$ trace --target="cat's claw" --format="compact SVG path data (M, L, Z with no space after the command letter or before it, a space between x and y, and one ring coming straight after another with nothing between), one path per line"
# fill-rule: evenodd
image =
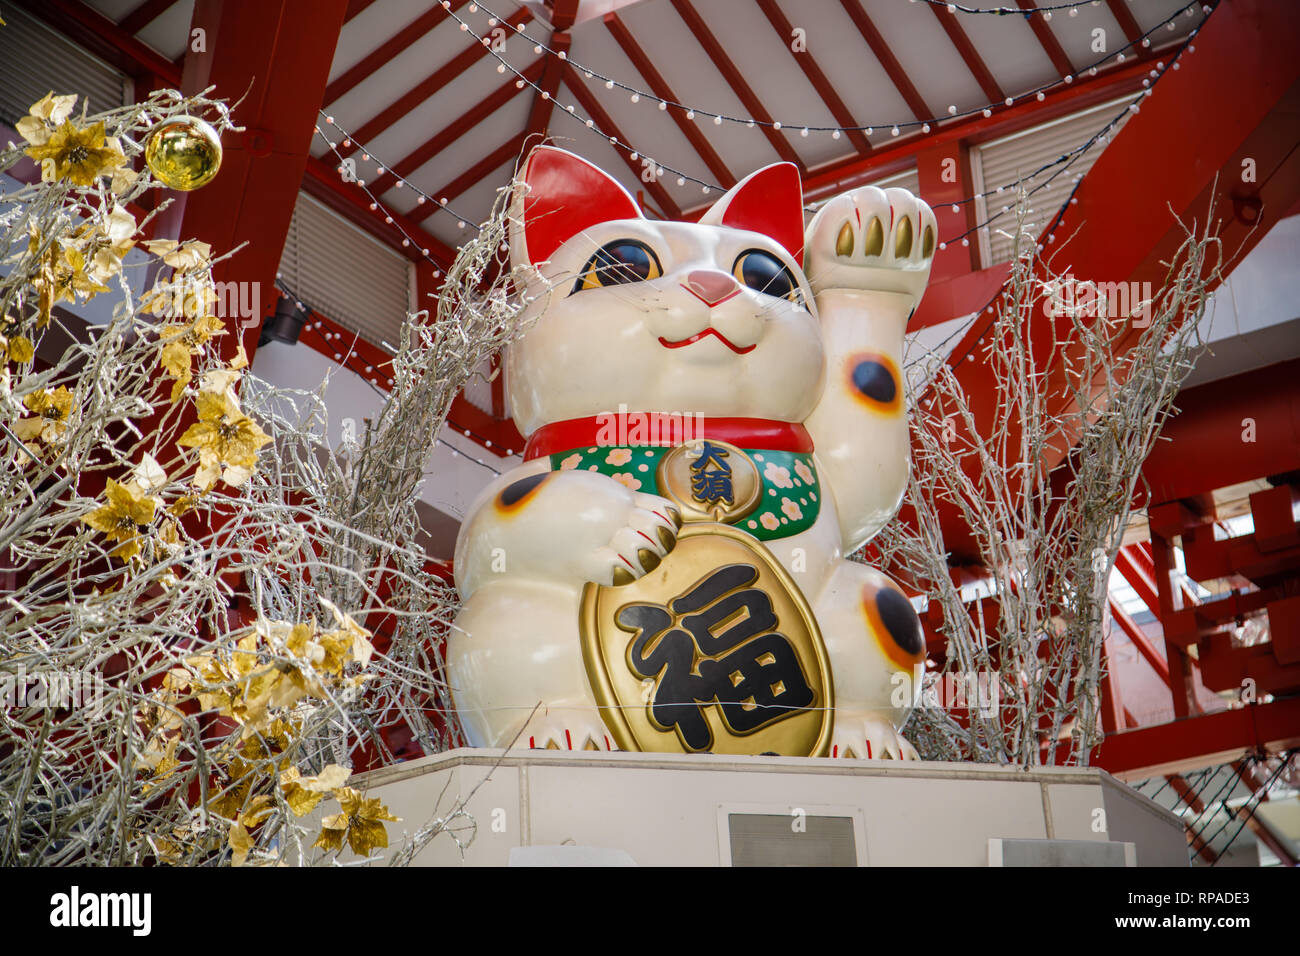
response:
M630 583L655 569L675 546L677 530L681 523L680 511L667 500L654 495L637 493L634 499L634 507L629 511L626 525L614 533L607 546L598 550L608 569L608 577L597 582L616 586Z
M915 748L896 731L890 721L882 715L869 713L837 713L832 738L831 756L841 758L919 760L919 755Z
M538 714L520 736L520 745L527 749L543 749L569 751L611 751L616 749L608 730L595 712L577 713L560 708L551 708L547 711Z
M808 227L805 240L805 270L815 295L829 289L854 289L903 293L918 300L925 287L938 241L936 220L928 204L904 189L863 186L832 198L819 210Z

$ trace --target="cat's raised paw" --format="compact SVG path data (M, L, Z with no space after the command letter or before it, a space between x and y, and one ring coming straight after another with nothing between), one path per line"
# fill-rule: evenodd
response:
M885 716L869 713L837 713L832 738L831 756L841 758L919 760L919 755L915 748L896 731L890 721Z
M933 212L925 202L904 189L863 186L832 198L817 213L806 231L804 268L815 295L829 289L849 289L897 292L918 299L927 282L933 256L937 247L937 226Z

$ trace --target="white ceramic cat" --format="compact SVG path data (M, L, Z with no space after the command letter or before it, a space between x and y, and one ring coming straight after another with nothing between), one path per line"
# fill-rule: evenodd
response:
M484 489L460 530L454 572L464 604L448 642L447 665L457 711L472 745L614 749L616 738L603 718L579 636L580 609L588 582L614 588L667 566L684 516L682 498L656 494L655 467L665 449L635 430L644 413L686 413L695 438L718 439L761 472L758 506L730 524L756 539L778 560L815 614L833 675L834 713L826 755L913 758L916 751L897 733L915 702L914 670L925 658L921 626L901 590L884 573L845 559L894 516L905 488L909 445L900 366L905 327L925 288L935 245L935 216L906 190L862 187L826 202L805 230L801 187L796 167L781 163L753 173L723 196L697 224L643 219L634 200L612 177L567 151L541 146L522 166L512 211L511 256L517 282L530 299L525 332L509 349L506 364L514 421L530 441L525 462ZM606 426L621 408L632 425L616 436ZM911 690L904 706L895 706L899 684Z

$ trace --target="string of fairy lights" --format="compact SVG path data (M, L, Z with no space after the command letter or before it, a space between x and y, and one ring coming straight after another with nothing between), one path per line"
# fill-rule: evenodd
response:
M1198 9L1208 16L1214 5L1196 0L1181 7L1136 38L1073 73L1001 101L964 110L949 105L948 116L909 120L885 125L835 126L795 125L721 113L668 100L572 60L565 51L553 49L527 33L523 24L512 25L516 35L533 45L534 54L555 57L583 75L629 94L632 104L648 99L661 111L679 110L690 122L701 116L720 126L724 123L742 124L748 128L798 129L803 138L815 133L829 133L834 140L849 132L873 133L886 128L896 137L905 129L919 129L921 134L929 133L936 123L980 115L991 118L994 110L1033 98L1043 102L1050 91L1072 84L1076 76L1094 76L1111 59L1120 64L1136 49L1150 49L1152 36L1162 28L1174 31L1179 16L1193 17ZM419 207L433 202L435 211L456 217L458 229L476 229L470 218L455 209L446 197L434 197L398 174L324 110L319 113L332 134L318 124L315 128L337 160L337 171L366 194L370 209L401 234L402 248L415 248L434 268L434 278L441 277L441 265L406 227L403 218L389 210L363 177L345 175L355 168L339 149L355 148L364 162L375 162L376 176L392 175L396 189L410 188ZM947 203L956 213L967 204L1012 192L1033 196L1050 185L1099 142L1108 142L1110 133L1131 112L1139 112L1141 102L1169 70L1179 70L1181 56L1195 51L1193 42L1204 20L1193 28L1168 61L1159 60L1142 81L1142 90L1086 141L1015 180ZM660 178L666 173L676 174L678 184L696 183L706 195L723 187L648 156L632 144L599 128L592 118L582 119L575 104L563 105L554 104L591 133L628 152L631 161L643 160ZM545 100L552 94L504 58L491 32L479 33L451 7L450 0L442 0L443 9L462 31L475 38L497 62L497 73L513 72L517 89L528 87ZM1038 16L1048 19L1061 9L1074 16L1080 4L1062 4L1024 8L973 8L931 0L919 0L955 13ZM1013 210L1009 202L960 234L940 241L939 250L956 241L968 247L971 236ZM1076 174L1073 187L1043 234L1050 244L1075 196L1082 174ZM482 4L470 3L468 13L485 13L487 30L508 29L511 25ZM991 313L998 292L983 307L972 313L941 345L962 333L983 313ZM451 425L482 444L491 445L485 438ZM465 456L498 474L490 465L469 455ZM1051 174L1030 188L1029 184L1050 170Z
M555 56L588 77L603 81L607 89L620 88L629 93L633 103L643 98L656 102L660 110L677 109L692 121L699 115L712 118L716 125L728 122L754 127L761 124L776 129L787 128L780 120L768 122L699 109L661 98L571 60L565 51L557 51L527 34L521 23L513 28L520 37L533 44L534 53ZM1118 49L1106 54L1077 72L1004 100L1002 105L1009 106L1032 97L1041 102L1050 90L1072 83L1075 75L1096 75L1098 68L1113 58L1119 64L1136 47L1150 48L1152 36L1162 27L1173 30L1179 15L1193 16L1198 8L1208 13L1213 7L1192 1L1180 8L1140 36ZM444 211L456 217L458 228L465 229L471 222L451 206L446 197L433 197L398 175L364 144L359 142L330 115L322 111L324 121L341 135L343 148L352 146L361 151L362 159L376 162L376 175L393 174L396 188L411 188L418 205L434 202L436 211ZM561 109L593 133L626 150L633 162L641 159L654 168L657 177L666 172L676 174L680 185L688 181L699 184L705 194L723 187L646 156L633 145L598 128L592 119L581 120L573 103L566 106L556 103ZM467 21L450 8L450 0L443 0L443 7L462 31L474 37L498 61L497 72L514 72L516 87L530 86L541 97L549 99L551 94L502 57L492 34L476 32ZM1076 150L1061 156L1020 179L952 202L957 207L1019 188L1053 166L1068 163L1096 143L1099 137L1093 137ZM371 211L383 214L386 222L401 232L403 248L415 245L415 238L383 204L362 178L356 177L356 185L366 193ZM847 131L874 132L874 126L802 126L801 133L829 131L834 138ZM891 133L897 135L902 129L920 126L922 132L928 132L941 119L934 117L928 120L909 120L890 125ZM991 117L996 104L962 110L949 106L949 118L958 119L976 114ZM320 133L339 162L337 169L342 176L350 169L337 143L318 126ZM502 20L491 10L479 4L470 4L469 11L487 14L487 30L504 29ZM996 215L958 235L942 240L941 249L949 242L961 241L968 245L970 235L996 219ZM1166 70L1161 60L1143 81L1144 91L1150 90ZM440 269L425 247L420 253L435 266L435 278L440 275ZM1050 10L1044 7L1033 10L1015 10L1020 13ZM1179 69L1176 56L1172 69ZM1193 50L1188 42L1182 49Z

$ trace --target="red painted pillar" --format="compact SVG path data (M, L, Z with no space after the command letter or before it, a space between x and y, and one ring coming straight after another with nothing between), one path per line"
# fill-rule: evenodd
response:
M977 236L971 233L967 247L957 238L975 225L974 202L960 202L973 196L968 147L964 141L954 141L916 153L921 196L934 210L938 229L936 242L947 241L947 248L935 252L931 272L931 283L945 280L977 270L979 266ZM951 205L955 203L961 203L955 212Z
M241 337L250 358L256 349L259 320L274 310L276 272L306 166L325 87L348 0L324 0L308 5L276 0L196 0L182 79L182 90L191 95L213 85L213 96L238 104L232 119L246 130L223 138L224 159L221 171L211 184L188 194L178 194L164 234L205 241L220 255L247 241L248 245L213 271L216 282L238 282L239 301L250 309L256 301L258 316L227 316L227 328L233 333L222 338L223 355L232 356Z

